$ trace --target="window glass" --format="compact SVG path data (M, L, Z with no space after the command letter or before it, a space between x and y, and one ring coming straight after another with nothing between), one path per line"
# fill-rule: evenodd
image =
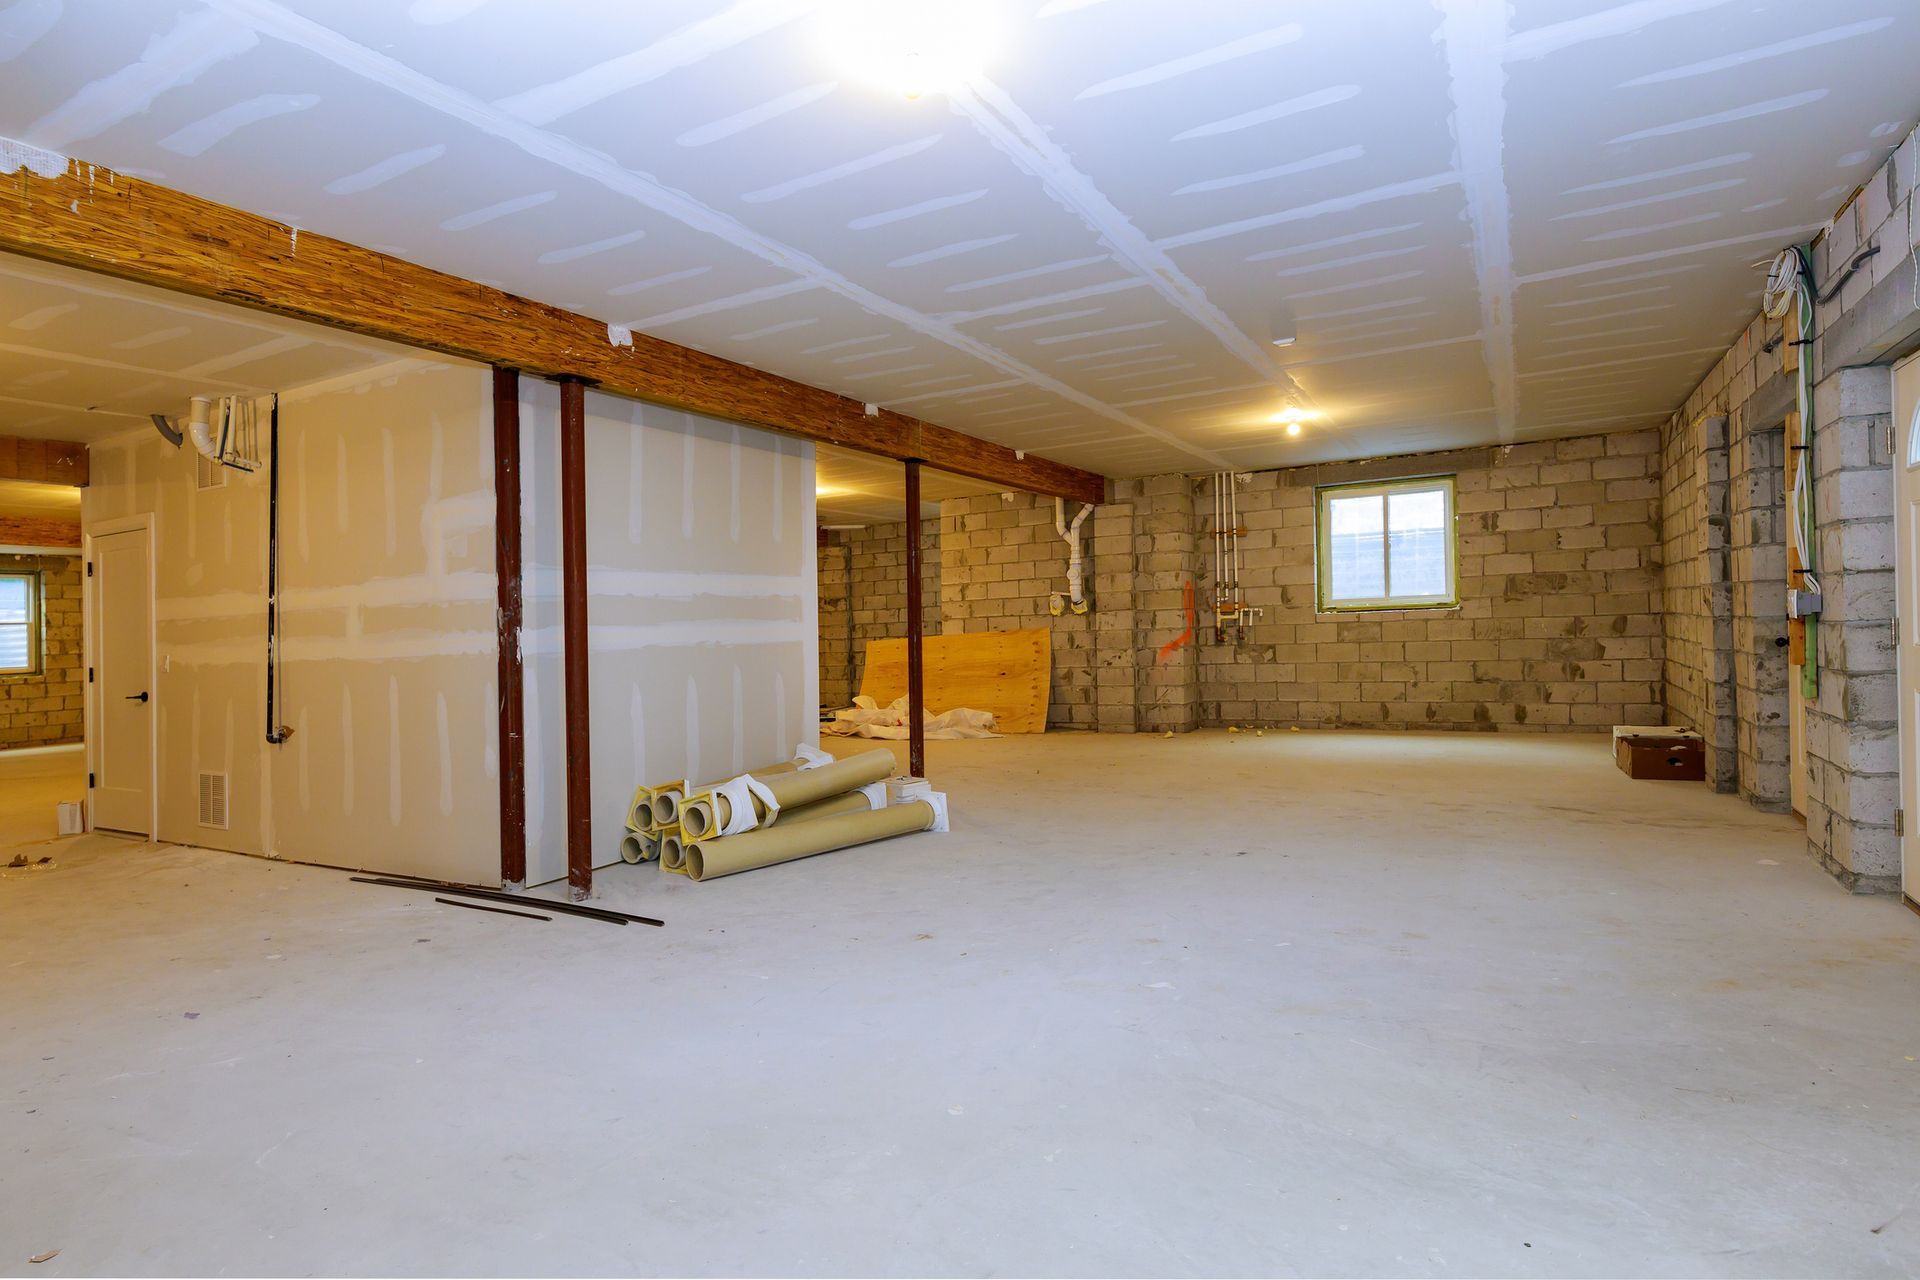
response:
M1328 504L1328 561L1336 599L1375 598L1386 593L1383 534L1385 523L1381 495L1375 494L1349 498L1333 497Z
M33 629L36 622L34 615L34 580L30 574L0 574L0 672L32 670L34 665Z
M1389 557L1392 571L1391 596L1397 598L1447 595L1450 542L1446 525L1446 499L1443 491L1431 490L1392 493L1387 496L1390 536Z
M1323 487L1318 493L1317 550L1319 605L1336 610L1450 606L1456 603L1453 484L1451 476L1419 480Z

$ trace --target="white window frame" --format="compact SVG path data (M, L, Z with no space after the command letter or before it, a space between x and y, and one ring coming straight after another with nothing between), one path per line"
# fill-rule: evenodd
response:
M1455 503L1455 476L1440 475L1381 482L1366 482L1320 486L1315 491L1316 605L1319 612L1330 613L1458 608L1458 534ZM1390 534L1384 523L1384 505L1392 494L1439 491L1444 501L1444 527L1447 537L1446 569L1448 586L1444 594L1392 597ZM1336 498L1348 499L1378 495L1383 503L1382 565L1386 595L1372 598L1333 598L1332 593L1329 526L1329 503Z
M0 679L34 677L44 671L45 617L43 598L44 583L41 571L33 569L0 568L0 578L25 580L28 585L28 617L25 626L28 644L28 661L25 667L0 667Z

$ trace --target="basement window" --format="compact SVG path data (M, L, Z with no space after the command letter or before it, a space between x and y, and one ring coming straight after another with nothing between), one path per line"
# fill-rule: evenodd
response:
M1387 482L1327 486L1317 489L1317 605L1323 612L1452 607L1458 604L1453 476Z
M34 674L40 671L42 614L40 603L40 574L36 571L0 571L0 676Z

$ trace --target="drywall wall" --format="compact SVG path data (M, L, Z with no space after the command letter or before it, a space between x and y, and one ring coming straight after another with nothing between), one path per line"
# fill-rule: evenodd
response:
M79 741L82 735L84 681L81 614L82 576L79 556L0 554L0 571L38 571L41 575L43 632L41 670L30 675L0 676L0 749Z
M906 633L905 521L857 528L822 530L817 551L819 594L818 618L821 706L832 710L850 705L864 672L866 646L871 640L903 637ZM938 519L922 520L922 634L941 633L941 539Z
M281 416L280 573L283 635L282 722L295 732L279 747L265 742L267 475L227 472L223 486L199 488L194 456L143 430L94 447L82 518L90 531L115 518L153 514L160 839L244 852L476 882L498 881L497 732L492 690L494 667L490 381L487 371L469 364L412 359L338 383L283 391ZM230 818L226 830L198 825L197 774L227 774Z
M689 776L701 782L789 755L797 742L817 743L818 672L813 445L681 411L588 392L586 401L592 811L596 866L615 862L633 787L638 781ZM565 765L561 628L557 387L525 378L521 385L527 761L528 883L552 881L565 875Z

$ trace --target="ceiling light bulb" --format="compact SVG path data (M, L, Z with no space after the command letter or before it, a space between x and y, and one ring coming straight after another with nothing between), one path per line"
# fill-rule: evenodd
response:
M974 0L956 4L945 0L832 0L821 10L831 56L854 77L899 93L911 100L956 88L981 75L993 44L993 5Z
M1298 420L1287 422L1285 429L1285 434L1289 437L1298 437L1302 432L1302 425Z
M1271 345L1280 348L1290 347L1295 344L1298 340L1296 335L1289 334L1284 336L1274 337L1271 341Z

